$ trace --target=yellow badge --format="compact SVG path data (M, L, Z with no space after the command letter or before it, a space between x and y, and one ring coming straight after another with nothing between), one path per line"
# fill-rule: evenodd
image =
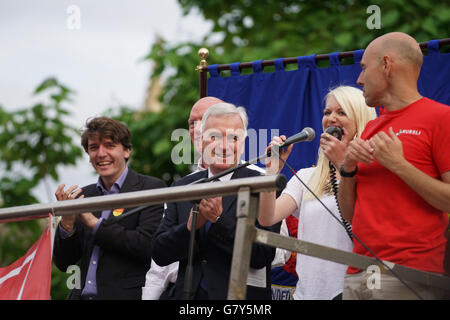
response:
M113 216L117 216L116 217L120 215L124 212L124 208L119 208L121 209L114 209L113 212Z

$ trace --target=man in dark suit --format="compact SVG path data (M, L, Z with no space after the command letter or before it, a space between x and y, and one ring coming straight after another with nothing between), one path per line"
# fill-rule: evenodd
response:
M194 299L226 299L231 268L231 263L236 225L236 195L231 196L202 199L200 203L196 226L196 240L193 267L193 283ZM176 186L186 185L199 179L212 176L237 165L243 152L248 120L244 109L227 103L220 103L208 108L202 119L202 160L208 165L208 170L201 171L184 177L172 185ZM176 261L180 262L175 292L175 299L182 299L188 255L188 249L192 220L192 210L193 204L190 202L168 203L163 220L156 233L153 242L153 258L157 264L164 266ZM275 254L275 249L259 244L253 244L250 264L251 268L260 269L265 267L270 271L270 266ZM221 181L261 175L257 171L246 168L242 168L235 172L221 178ZM247 286L247 299L262 299L260 290ZM273 231L279 231L279 225L269 229ZM271 277L269 272L266 277Z
M121 216L134 208L118 208L101 212L85 213L77 215L63 216L55 233L53 258L57 267L63 271L80 261L81 279L81 288L72 290L69 299L141 299L141 288L145 282L145 275L149 267L151 258L151 240L162 218L163 204L145 208L128 216ZM98 182L79 189L76 185L64 190L65 184L60 185L55 193L58 200L67 200L77 198L91 197L165 187L165 183L157 178L141 175L126 166L130 154L131 146L131 136L127 126L117 121L103 116L87 122L87 127L82 136L82 145L89 156L90 162L99 175Z

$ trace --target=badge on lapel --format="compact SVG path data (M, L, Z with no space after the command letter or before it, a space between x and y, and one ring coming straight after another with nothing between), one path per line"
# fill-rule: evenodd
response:
M118 217L116 216L120 216L124 211L124 208L120 208L118 209L114 209L113 212L113 216Z

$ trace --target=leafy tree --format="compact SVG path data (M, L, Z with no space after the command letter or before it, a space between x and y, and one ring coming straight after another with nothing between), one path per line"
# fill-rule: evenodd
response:
M199 64L198 49L205 46L210 50L209 64L221 64L235 62L246 62L262 59L267 60L282 57L290 57L356 50L363 48L376 37L391 31L403 31L414 37L418 42L448 37L448 27L450 23L450 9L447 2L424 1L420 0L366 1L255 0L178 0L185 15L195 10L199 12L209 21L213 23L212 31L199 43L189 42L170 44L163 41L154 44L146 58L154 62L155 67L152 77L165 77L165 87L160 100L165 107L161 113L143 112L135 115L130 109L122 108L116 116L128 124L132 132L135 151L130 163L137 171L162 177L170 176L169 183L175 175L183 175L189 172L189 165L174 165L171 158L171 150L180 141L170 141L170 134L177 128L187 128L187 119L191 107L199 97L199 74L193 70ZM366 11L370 5L377 5L380 10L381 29L368 29L367 20L374 14ZM326 66L328 62L321 62L318 66ZM225 77L228 72L221 72Z
M158 77L168 70L173 74L166 79L161 98L163 103L166 107L160 112L142 111L136 112L126 107L121 107L118 112L108 111L109 115L126 123L131 131L133 148L132 155L129 163L131 167L142 173L163 178L170 184L174 178L187 174L190 170L190 163L183 163L175 166L171 158L173 147L182 142L181 138L172 140L172 131L181 128L188 129L188 119L191 107L199 97L198 81L198 73L194 71L199 59L196 53L199 45L184 43L167 50L166 43L162 41L153 46L146 58L155 62L155 67L153 78ZM194 161L194 148L188 148L186 152L190 153L189 157ZM181 56L180 51L184 52Z
M1 111L6 120L2 124L0 131L0 149L1 159L8 171L12 170L19 165L26 168L31 175L28 179L29 184L23 186L24 190L31 190L44 178L48 176L56 180L58 179L57 169L59 165L75 165L77 159L82 155L81 148L72 143L73 135L78 132L61 120L69 114L61 104L66 101L70 101L69 95L72 91L53 78L49 78L39 85L33 94L37 95L50 89L50 104L38 103L32 107L16 111L9 114L5 111ZM13 201L8 205L16 205Z
M436 38L444 38L448 36L448 28L450 21L450 9L447 2L394 0L390 1L356 1L352 0L340 1L284 0L233 0L229 1L209 0L178 0L186 14L194 9L199 10L205 18L213 22L212 35L219 32L223 37L223 41L219 42L216 48L221 48L222 55L236 57L238 61L251 61L257 59L268 59L340 51L347 51L363 48L376 37L391 31L403 31L413 36L420 42ZM373 5L378 6L381 20L381 29L367 29L367 21L372 12L366 10ZM220 59L222 63L229 61Z
M54 78L48 78L39 85L34 92L35 96L41 95L47 92L49 96L46 102L40 102L31 107L7 113L0 105L0 155L2 171L0 177L0 207L8 207L32 204L38 202L31 192L41 181L50 177L58 181L58 168L62 165L75 165L76 161L82 154L81 148L73 144L73 138L78 132L63 120L70 114L65 108L64 104L70 101L71 90L60 83ZM31 220L23 222L14 222L0 225L0 232L2 239L0 254L0 266L6 266L22 256L39 237L46 225L46 220ZM52 283L57 290L54 296L64 297L64 274L60 274L54 269ZM27 172L26 176L23 172Z

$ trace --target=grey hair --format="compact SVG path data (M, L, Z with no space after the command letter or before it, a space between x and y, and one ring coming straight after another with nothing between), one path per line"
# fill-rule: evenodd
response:
M241 119L245 133L245 136L247 136L248 117L246 111L244 107L237 107L231 103L227 103L223 102L224 103L218 103L214 105L207 109L202 118L201 128L201 132L204 132L205 125L207 120L209 116L223 116L238 115Z

